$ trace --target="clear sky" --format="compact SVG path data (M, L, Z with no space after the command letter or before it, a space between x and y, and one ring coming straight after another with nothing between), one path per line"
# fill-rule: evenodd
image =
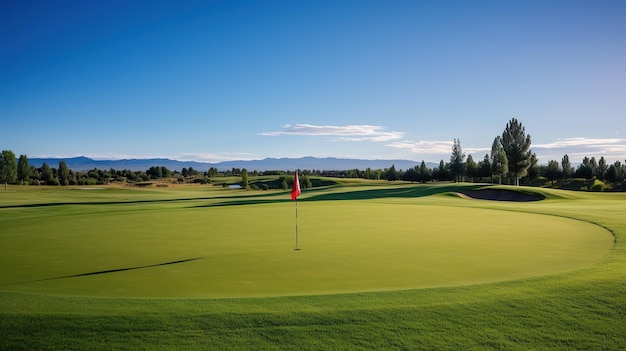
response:
M401 1L334 0L244 1L24 1L4 0L0 2L0 148L34 157L68 157L82 155L98 159L165 157L208 162L301 156L449 161L454 137L460 139L463 151L480 161L511 118L518 118L532 138L532 148L542 164L567 154L575 164L585 156L605 157L609 162L626 160L626 1Z

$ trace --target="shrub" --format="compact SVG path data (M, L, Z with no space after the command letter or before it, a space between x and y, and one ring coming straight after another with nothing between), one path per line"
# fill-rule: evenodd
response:
M605 190L606 186L603 182L597 179L595 179L593 184L590 188L591 191L596 192L602 192Z

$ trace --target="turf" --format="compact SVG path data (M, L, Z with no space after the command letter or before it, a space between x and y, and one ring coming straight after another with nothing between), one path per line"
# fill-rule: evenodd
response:
M279 225L293 215L293 202L283 200L287 194L194 190L117 190L58 192L18 192L1 194L0 225L3 246L0 303L1 348L111 349L116 348L312 349L424 348L428 349L621 349L624 345L626 305L623 235L626 231L624 196L543 190L546 200L525 204L463 199L455 195L459 186L342 186L305 193L298 205L302 252L293 252L293 222ZM9 255L27 242L30 248L21 254L40 257L40 262ZM296 295L319 295L238 299L227 296ZM116 267L137 269L75 277L68 276L112 270ZM194 291L200 296L224 297L186 299L181 291ZM76 228L66 234L58 229L71 224ZM148 243L152 250L139 250L139 245ZM179 298L154 299L177 293ZM39 247L41 255L33 255L32 247ZM142 298L114 298L110 296L137 296ZM194 240L204 245L183 245Z

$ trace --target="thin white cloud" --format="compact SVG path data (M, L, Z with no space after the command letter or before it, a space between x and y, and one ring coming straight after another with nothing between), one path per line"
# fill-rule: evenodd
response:
M387 144L387 146L401 149L405 149L409 150L414 153L421 154L442 154L451 153L453 142L451 141L420 141L416 142L408 141L400 141Z
M173 155L166 158L175 159L181 161L191 161L204 162L215 163L224 161L241 160L251 160L256 159L254 154L248 153L226 153L222 154L204 153L182 153L184 154Z
M452 153L453 141L427 141L423 140L418 142L408 141L400 141L391 143L386 145L387 146L401 149L405 149L417 154L427 154L448 155ZM463 152L467 155L490 151L490 148L482 148L470 147L466 148L462 147Z
M548 143L531 145L532 150L537 150L538 156L547 159L560 159L564 154L568 154L571 160L581 160L585 157L604 157L608 160L622 160L626 159L626 139L620 138L595 138L578 137L563 139Z
M403 137L404 133L392 131L391 132L385 131L383 126L363 125L329 126L322 126L307 124L297 124L293 125L284 125L282 131L268 132L260 133L260 135L267 136L299 135L310 136L335 136L344 141L379 141L377 142L399 139Z
M613 148L621 148L622 151L626 149L626 139L614 138L593 138L578 137L574 138L567 138L559 140L549 143L532 145L533 148L550 149L564 148L577 147L596 147L612 149Z

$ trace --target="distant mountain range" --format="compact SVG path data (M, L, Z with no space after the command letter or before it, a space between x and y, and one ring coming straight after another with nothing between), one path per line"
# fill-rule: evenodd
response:
M397 170L405 170L421 164L415 161L407 160L379 160L328 158L305 157L299 158L267 158L260 160L250 160L228 161L216 163L210 163L191 161L181 161L163 158L143 159L97 160L81 156L72 158L35 158L29 159L29 164L38 168L44 163L48 164L50 167L57 168L60 161L65 160L68 168L77 171L87 171L95 168L104 170L112 168L118 170L144 171L154 166L164 166L171 170L179 171L191 167L200 171L206 171L211 167L216 167L220 172L237 168L241 169L245 168L249 171L255 171L280 170L285 171L298 169L315 170L344 170L357 169L364 170L368 168L375 169L385 169L394 165ZM427 163L428 168L433 168L439 165L434 163Z

